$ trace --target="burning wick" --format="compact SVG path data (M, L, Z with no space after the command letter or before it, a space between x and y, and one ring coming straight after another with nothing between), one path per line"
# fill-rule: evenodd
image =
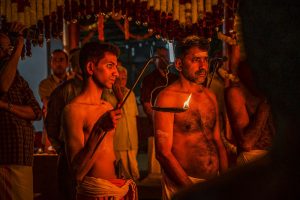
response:
M184 103L183 107L184 109L188 109L189 108L189 104L192 94L193 93L191 93L188 98Z

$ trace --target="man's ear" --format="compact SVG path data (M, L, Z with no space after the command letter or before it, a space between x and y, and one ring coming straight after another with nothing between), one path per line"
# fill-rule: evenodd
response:
M182 71L182 62L180 58L176 58L175 61L175 67L179 72Z
M88 75L93 75L94 68L95 66L93 62L89 61L86 65L86 70Z

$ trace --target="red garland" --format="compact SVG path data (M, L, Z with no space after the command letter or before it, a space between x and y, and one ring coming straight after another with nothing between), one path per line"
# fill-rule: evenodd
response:
M85 16L86 12L85 14L85 7L86 9L85 5L85 1L84 0L80 0L79 3L79 11L78 11L80 16L83 17L81 16Z
M134 35L129 32L129 38L132 38L137 40L141 40L146 39L152 36L153 34L153 32L149 32L146 34L142 36L140 35ZM121 31L125 34L125 30L124 28L120 23L120 22L115 20L116 25L118 26Z
M45 35L46 41L49 41L50 39L50 16L48 15L46 16L44 16L45 31Z
M58 6L57 9L57 25L59 36L62 40L63 25L63 6Z
M86 0L86 4L85 9L86 7L86 15L92 15L92 11L91 0Z
M167 16L166 20L166 24L167 38L173 40L174 38L174 32L175 34L174 29L173 14L171 13L170 12Z
M102 13L106 13L107 11L107 9L106 0L100 0L100 12Z
M126 15L126 0L121 0L121 5L122 15Z
M113 1L112 0L108 0L107 3L107 9L106 13L112 13L113 11Z
M25 45L26 47L26 55L27 57L31 57L32 56L31 47L31 42L30 33L28 33L27 36Z
M114 3L114 11L115 13L119 13L119 12L121 9L120 0L115 0Z
M141 17L140 19L142 23L144 26L148 25L148 18L149 12L147 8L147 2L145 1L144 0L141 4L141 11L144 13L140 15L142 16Z
M94 12L95 14L99 14L100 10L100 4L99 0L93 0L94 2Z
M101 13L98 18L98 38L100 41L104 41L104 17Z
M69 0L65 0L64 3L64 17L66 21L70 21L71 20L71 16L70 7Z
M76 1L71 1L71 16L72 20L77 20L78 19L79 7L78 2Z
M42 20L38 20L37 24L38 28L38 43L41 48L43 46L44 38L43 40L44 32L43 34L44 26L43 22Z

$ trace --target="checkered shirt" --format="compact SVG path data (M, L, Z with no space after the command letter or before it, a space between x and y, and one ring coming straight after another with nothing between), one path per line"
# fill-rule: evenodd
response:
M31 166L33 161L34 134L33 126L31 121L23 119L5 110L0 110L0 164L10 164ZM15 77L11 86L8 91L8 92L0 94L0 98L5 101L12 103L14 105L27 105L31 106L36 116L41 116L41 110L39 105L34 96L32 91L29 87L28 83L21 77L17 70Z

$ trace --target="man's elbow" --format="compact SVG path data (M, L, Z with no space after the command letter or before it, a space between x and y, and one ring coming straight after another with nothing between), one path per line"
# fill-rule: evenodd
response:
M0 94L7 93L9 89L9 86L4 84L0 84Z

